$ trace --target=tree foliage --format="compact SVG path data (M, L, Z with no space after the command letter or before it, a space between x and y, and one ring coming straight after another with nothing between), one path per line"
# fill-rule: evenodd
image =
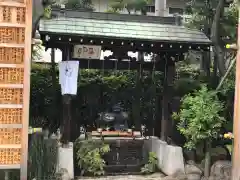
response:
M92 2L92 0L68 0L68 1L65 5L67 6L64 6L68 9L84 9L93 11L94 10Z
M187 141L185 145L188 149L192 149L197 147L201 143L207 140L207 141L211 142L211 140L216 139L220 130L222 126L226 119L220 114L224 110L223 103L220 102L215 91L208 90L206 86L202 86L201 89L191 94L186 95L182 100L181 109L179 113L174 113L173 118L178 120L178 131L185 136Z
M216 8L217 4L217 0L189 0L186 7L186 13L191 15L191 17L188 22L188 26L204 31L206 34L206 35L210 36L210 31L212 23Z
M237 4L235 0L230 4L230 6L226 4L225 0L189 0L188 7L187 5L186 12L193 16L188 22L187 25L201 30L212 40L213 44L214 59L215 81L217 72L218 69L220 76L224 76L228 67L225 65L230 64L226 62L226 56L230 53L225 51L225 47L226 43L233 42L235 43L236 39L237 25L236 27L237 21Z
M108 110L113 105L116 103L121 102L125 110L130 113L131 118L133 116L134 110L132 106L133 99L136 92L136 79L137 73L134 71L111 71L91 70L80 70L78 85L78 94L73 100L72 108L73 120L74 121L83 125L93 126L99 112ZM58 127L60 122L51 122L52 113L61 111L61 96L60 85L57 85L57 89L53 90L52 86L51 73L50 68L34 64L32 69L31 80L31 104L30 115L32 120L36 119L38 117L43 117L51 124ZM153 104L152 99L155 95L153 92L151 74L148 72L143 72L143 90L141 93L142 104L140 110L143 119L142 124L149 124L149 118L152 118L152 108L159 106L160 100ZM156 86L158 95L160 95L162 90L161 84L162 78L161 73L156 72L157 86ZM52 105L54 96L56 96L57 101L54 107ZM61 120L61 113L57 113L58 117L56 119ZM30 121L30 125L34 126L33 121ZM58 81L58 72L56 69L57 79ZM132 120L129 124L133 124Z
M77 163L78 165L81 170L81 175L92 175L97 176L104 175L105 173L104 169L106 165L105 160L104 162L103 156L110 151L110 149L109 145L104 143L104 141L92 140L83 140L77 139L77 142L76 140L75 144Z
M81 10L81 9L93 11L94 10L92 0L56 0L56 2L54 6L56 7L60 7L61 5L65 5L65 8L68 9L77 10Z
M120 11L124 10L124 9L128 11L128 12L130 15L132 11L133 12L140 11L142 15L143 14L146 14L147 6L149 4L153 1L151 0L111 0L111 4L110 5L112 10L115 11Z
M217 6L219 1L217 0L190 0L187 4L186 11L186 13L191 15L192 16L189 20L187 25L191 27L196 28L205 32L208 37L210 37L212 24L214 20L214 14L215 16ZM230 41L236 40L236 32L238 16L237 5L236 1L235 1L225 8L220 21L221 25L220 38L222 38L222 40L227 40L225 39L232 40Z

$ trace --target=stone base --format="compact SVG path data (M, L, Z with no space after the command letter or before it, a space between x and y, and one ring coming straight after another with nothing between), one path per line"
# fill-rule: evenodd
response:
M58 172L60 172L64 171L65 173L67 172L70 179L74 179L74 172L73 155L73 143L69 143L69 146L67 147L59 147L58 154Z
M185 173L184 166L184 161L182 149L181 147L168 145L166 142L160 140L159 138L155 137L150 137L150 139L145 141L145 146L149 152L153 152L156 153L158 160L158 168L164 173L169 176L174 175L172 174L178 173L180 172Z

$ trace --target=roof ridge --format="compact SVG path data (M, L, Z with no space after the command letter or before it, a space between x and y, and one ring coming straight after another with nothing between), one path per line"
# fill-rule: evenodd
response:
M133 14L129 15L130 14L122 14L108 13L98 12L80 11L82 10L76 11L78 10L65 9L53 8L52 11L53 17L58 17L77 18L88 19L105 20L120 21L141 22L145 22L157 24L164 24L179 25L179 16L178 18L174 17L165 17L153 16L149 16Z

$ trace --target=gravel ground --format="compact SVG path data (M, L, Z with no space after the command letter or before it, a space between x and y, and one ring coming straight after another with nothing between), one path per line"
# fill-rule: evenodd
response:
M80 180L160 180L162 176L163 178L164 176L164 175L159 173L155 173L157 174L143 176L141 175L128 175L114 176L98 177L95 178L91 177L82 177L78 179Z

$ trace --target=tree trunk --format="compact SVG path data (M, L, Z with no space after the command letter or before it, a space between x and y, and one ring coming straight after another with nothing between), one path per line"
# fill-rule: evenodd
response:
M205 143L205 160L204 171L204 175L207 179L210 175L211 161L211 142L207 141Z
M38 0L34 0L32 1L33 9L32 25L32 38L34 38L35 34L41 18L43 18L44 14L44 8L45 8L42 3L42 1Z
M229 66L227 71L219 83L216 89L217 91L220 90L224 82L227 78L234 66L235 66L236 62L236 57L235 60L234 58Z
M63 121L62 126L63 130L62 141L63 144L68 144L70 142L71 136L71 104L72 96L67 94L62 96L63 102Z
M71 139L71 119L72 121L71 112L71 107L72 95L68 94L64 94L63 96L62 94L62 109L63 117L61 127L63 132L62 137L62 141L63 145L68 145ZM62 60L64 61L68 61L69 59L69 51L68 47L64 47L62 52Z
M225 0L219 0L216 10L216 11L212 25L211 36L212 41L214 45L213 49L215 56L214 58L217 58L218 64L218 66L219 72L221 76L225 74L226 70L224 59L223 49L220 44L220 23L221 15L223 14L224 8L224 4Z
M211 64L210 66L211 63L210 52L203 52L202 54L203 58L202 56L202 62L201 66L202 64L202 69L204 73L204 77L205 75L208 81L209 80L211 75L210 74L210 68Z
M218 75L218 64L219 64L216 56L218 55L214 54L213 70L212 79L211 87L212 85L213 87L211 88L216 88L218 83L218 78L217 73Z

